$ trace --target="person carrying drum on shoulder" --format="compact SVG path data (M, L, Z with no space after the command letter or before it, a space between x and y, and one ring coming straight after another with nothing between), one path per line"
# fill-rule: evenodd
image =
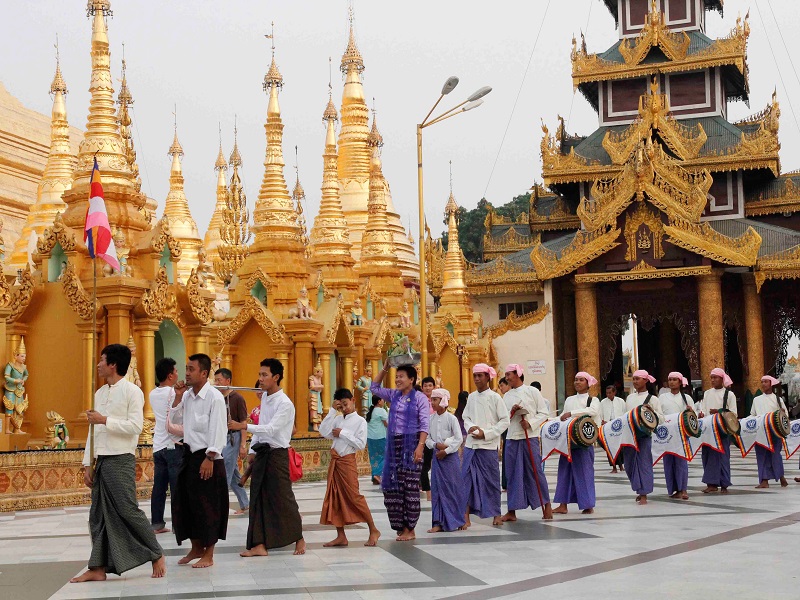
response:
M708 486L701 491L705 493L712 493L716 492L727 493L727 489L731 484L731 470L730 465L731 453L730 449L732 437L723 434L721 442L724 452L718 452L706 446L702 447L703 482ZM714 368L710 374L712 388L705 391L700 406L699 418L725 410L732 411L735 416L738 412L737 400L733 392L727 389L733 382L722 368Z
M554 501L560 503L552 512L559 514L567 514L568 503L576 503L583 514L593 514L596 501L594 474L594 446L582 448L572 447L571 452L571 462L564 454L559 457L557 484ZM576 394L566 398L560 419L563 421L572 417L587 415L596 420L600 412L600 400L589 395L589 388L597 383L597 379L588 373L582 371L575 374L574 385Z
M647 503L647 495L653 492L654 484L654 478L652 454L652 441L650 436L637 437L638 449L628 446L623 446L622 450L625 470L631 484L632 489L637 493L636 502L643 505ZM648 390L647 383L653 383L657 380L645 370L638 370L633 373L632 379L633 391L626 397L626 408L628 412L646 404L655 414L658 422L663 422L663 413L659 399Z
M669 392L660 395L659 398L664 416L680 414L689 407L694 411L692 398L684 393L682 388L688 386L688 380L679 372L670 372L667 381ZM688 461L670 454L665 454L662 459L668 493L674 499L688 500Z
M757 460L759 483L755 488L769 488L769 479L779 480L782 487L787 487L788 483L784 474L783 458L781 452L783 448L783 441L777 434L768 429L769 438L774 450L772 451L757 444L755 448ZM754 398L751 412L751 416L762 416L781 411L788 416L788 412L784 403L774 392L774 387L780 385L780 381L772 376L764 375L760 382L762 394Z

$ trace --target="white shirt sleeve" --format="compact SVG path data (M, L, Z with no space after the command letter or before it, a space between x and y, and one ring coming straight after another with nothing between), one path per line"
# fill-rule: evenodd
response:
M583 415L588 415L594 419L599 415L600 406L599 402L596 398L592 398L590 403L588 407L582 402L580 403L580 407L574 410L566 411L571 413L571 416L575 417Z
M269 443L271 438L275 436L277 432L292 428L294 419L291 401L287 399L287 401L281 402L273 418L268 422L256 424L247 424L247 431L258 435L260 442L265 442ZM262 411L262 418L264 413Z
M227 412L224 400L220 398L216 397L212 400L209 419L208 440L207 454L212 453L216 454L217 458L221 457L221 453L226 444L227 431Z
M444 450L448 454L452 454L458 451L462 444L463 438L460 426L457 419L454 415L447 413L444 414L449 415L448 422L450 427L449 436L444 442L448 447Z
M327 439L334 439L332 431L334 428L334 422L339 414L336 410L331 409L320 424L319 427L319 434L323 437Z
M499 438L503 432L507 430L510 422L509 412L502 398L498 393L495 397L495 412L498 420L496 424L493 426L484 430L484 440L489 441Z
M105 426L109 432L131 435L140 435L143 427L143 415L144 397L141 389L135 386L126 386L125 390L127 403L127 409L125 418L111 417L107 416Z

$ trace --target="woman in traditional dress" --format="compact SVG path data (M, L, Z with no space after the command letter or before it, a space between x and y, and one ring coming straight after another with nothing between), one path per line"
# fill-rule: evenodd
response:
M380 485L384 464L384 457L386 445L386 433L388 425L388 413L385 408L385 402L383 398L372 396L372 405L366 415L367 427L367 440L372 479L372 483L376 485Z

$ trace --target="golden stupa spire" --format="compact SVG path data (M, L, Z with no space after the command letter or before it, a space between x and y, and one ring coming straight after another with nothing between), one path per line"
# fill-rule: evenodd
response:
M450 195L445 208L445 213L448 220L448 247L445 257L443 272L442 294L440 301L440 308L448 307L451 311L456 308L469 308L469 300L465 278L465 261L460 247L457 220L459 208L454 197L452 189L452 164L451 162L450 189Z
M221 123L219 126L219 150L217 159L214 167L218 177L216 192L216 202L204 239L204 245L207 255L207 263L212 266L218 261L219 257L218 248L220 244L220 227L222 224L222 216L227 204L227 192L226 173L228 165L223 152L222 143ZM215 277L213 282L217 288L219 279Z
M332 85L329 79L329 101L323 113L323 121L326 125L326 135L323 156L323 174L320 207L310 235L312 250L310 262L314 270L321 271L327 287L335 294L355 291L358 286L358 280L353 271L355 262L352 257L348 228L339 197L339 186L337 176L336 124L338 117L332 98Z
M168 155L172 157L172 162L169 179L170 183L170 188L166 198L164 216L168 217L172 236L179 242L182 250L177 266L177 273L180 280L184 283L188 281L192 270L198 267L200 249L203 244L196 223L191 214L187 198L184 191L184 178L182 172L181 158L184 154L183 149L178 139L177 130L177 107L175 107L174 115L174 137L173 142L169 149Z
M106 207L111 225L118 225L126 231L142 231L150 228L149 221L138 209L147 202L140 191L136 176L132 170L125 141L122 136L115 106L113 84L110 69L110 53L106 17L112 15L110 0L88 0L87 15L92 18L91 63L92 69L89 91L91 95L87 123L83 139L80 144L73 186L63 197L68 207L63 217L65 224L78 230L82 229L89 197L89 186L94 160L97 160L103 179Z
M129 111L129 107L135 103L128 87L126 73L127 65L124 55L124 44L123 42L122 75L119 93L118 92L117 103L119 107L117 119L120 127L120 131L125 147L125 155L130 169L135 179L135 187L138 192L141 188L142 184L136 159L131 125L132 121Z
M220 241L217 250L218 257L213 263L214 272L226 287L243 264L249 253L248 244L251 236L249 222L249 213L247 209L246 196L241 184L239 167L243 164L238 149L238 131L235 125L234 132L234 147L229 162L233 170L230 185L225 194L225 206L222 211L219 232ZM218 189L218 200L220 194Z
M30 208L20 236L15 245L9 261L9 271L13 272L29 264L31 254L36 251L35 242L45 229L52 226L57 213L65 211L66 205L62 199L62 194L71 187L75 158L71 151L65 99L67 92L67 86L60 70L60 61L57 38L56 41L56 71L49 91L53 97L53 104L51 116L51 133L49 153L42 177L37 187L37 198Z
M301 231L301 237L306 257L308 257L310 252L310 246L302 204L306 198L304 190L300 182L299 175L299 167L298 146L295 144L295 164L296 182L292 192L292 198L295 204L295 209L299 226Z

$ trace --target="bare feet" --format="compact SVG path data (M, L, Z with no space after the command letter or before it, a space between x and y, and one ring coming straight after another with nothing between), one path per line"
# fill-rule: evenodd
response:
M494 526L498 526L502 525L503 521L502 517L498 515L493 518L492 525Z
M429 490L427 491L426 492L426 499L429 503L430 502L432 497L431 495L431 491Z
M769 488L769 484L767 480L762 480L757 486L753 486L757 489L762 489Z
M167 570L165 557L162 555L161 557L152 563L153 567L152 574L151 578L161 578L165 576Z
M233 515L240 515L247 514L249 511L249 507L245 507L247 508L244 508L234 511Z
M639 505L643 505L647 504L647 495L639 495L641 496L637 497L637 503L641 504Z
M688 500L689 498L687 491L683 491L681 494L680 499L683 500Z
M373 547L377 545L377 542L381 535L380 531L374 528L370 533L369 537L367 541L364 545L368 547Z
M788 483L785 477L781 477L780 480L781 487L787 487L788 485Z
M795 482L800 483L800 477L795 477L794 480Z
M398 535L397 541L410 541L415 539L415 531L412 529L406 529L399 537Z
M726 487L722 487L720 493L723 494L728 494L728 488Z
M437 525L428 530L427 529L427 533L437 533L443 531L441 527Z
M262 543L250 549L247 549L241 552L240 553L240 557L245 557L268 556L268 551Z
M168 528L161 528L153 531L156 534L169 533L171 530Z
M207 568L213 566L214 562L213 561L213 555L207 556L204 555L199 561L192 565L192 568Z
M542 519L547 520L552 520L553 518L553 511L551 503L548 502L544 507Z
M711 493L715 493L719 491L719 488L716 486L709 485L701 491L705 494Z
M682 492L677 491L670 495L670 498L674 499L678 499L680 497L681 493Z
M70 583L78 583L96 581L106 581L106 574L103 568L91 568L79 576L70 579Z
M616 467L614 467L610 473L612 474L616 474L618 471Z
M333 540L329 542L323 544L323 547L344 547L348 546L348 540L344 534L340 534Z
M464 531L471 527L471 521L468 515L465 520L465 524L458 528L458 530Z
M568 514L568 512L567 505L562 503L558 506L552 511L555 514Z
M203 555L203 549L193 549L189 553L178 561L177 565L185 565L193 560L201 558Z
M590 509L586 509L582 510L581 514L592 514L594 513L594 509L592 508L588 508Z
M306 551L306 544L305 540L302 538L296 542L295 549L293 554L296 555L304 555Z
M504 522L513 522L517 520L516 516L515 511L513 511L509 510L506 514L501 517L501 521Z

